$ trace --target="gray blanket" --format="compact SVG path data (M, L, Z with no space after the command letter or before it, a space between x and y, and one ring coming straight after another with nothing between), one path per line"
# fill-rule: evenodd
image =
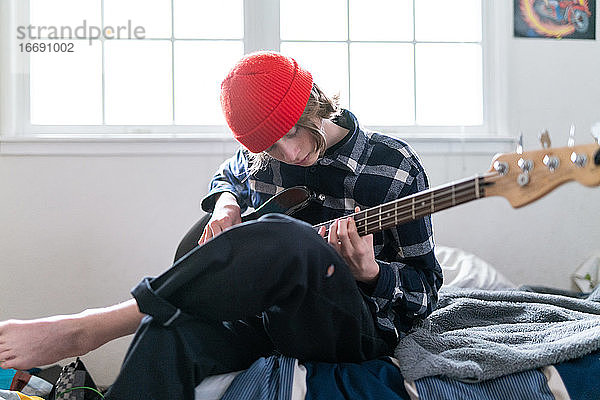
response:
M465 381L480 381L494 378L516 372L554 364L582 356L600 349L600 287L585 300L565 296L512 290L506 291L492 291L444 288L440 292L438 307L426 320L416 326L397 346L394 356L399 360L401 372L406 380L414 380L429 376L441 375Z

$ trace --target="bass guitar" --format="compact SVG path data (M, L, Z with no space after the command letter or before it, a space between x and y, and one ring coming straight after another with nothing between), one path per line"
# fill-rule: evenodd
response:
M522 207L542 197L558 186L569 181L576 181L585 186L600 186L600 145L596 144L583 145L554 148L547 147L541 150L500 154L494 157L490 169L487 173L456 181L433 188L396 200L351 214L355 221L360 235L365 235L389 228L459 205L475 200L492 196L504 196L514 208ZM291 215L304 207L320 195L303 186L298 186L284 190L273 197L252 213L243 216L242 221L252 220L269 213L280 213ZM314 226L317 229L324 225L328 231L332 221L326 221Z

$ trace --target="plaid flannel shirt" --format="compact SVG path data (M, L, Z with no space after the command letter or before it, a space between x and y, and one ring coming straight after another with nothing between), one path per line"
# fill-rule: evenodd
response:
M247 150L241 149L221 165L210 183L210 191L202 202L203 209L208 212L213 211L216 195L225 191L235 195L243 213L248 207L257 208L274 195L287 188L300 185L306 186L320 195L321 202L313 202L293 216L312 224L316 224L353 213L356 206L365 209L428 189L428 179L419 159L410 146L401 140L375 133L362 131L353 113L346 110L333 122L349 130L345 138L327 150L315 165L307 167L289 165L273 159L266 168L249 177ZM430 217L420 219L374 234L374 253L380 268L380 275L374 288L358 282L358 284L375 318L377 326L390 341L396 341L411 328L415 321L429 315L437 303L438 291L442 283L442 272L433 252L434 245Z

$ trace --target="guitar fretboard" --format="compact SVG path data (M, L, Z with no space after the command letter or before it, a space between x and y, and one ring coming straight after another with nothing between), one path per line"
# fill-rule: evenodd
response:
M439 211L443 210L481 198L485 196L485 186L491 183L484 181L484 176L475 176L421 192L371 208L346 216L354 218L359 234L363 236L415 220ZM329 230L332 220L313 226L317 229L325 225L326 231L326 238L329 234Z

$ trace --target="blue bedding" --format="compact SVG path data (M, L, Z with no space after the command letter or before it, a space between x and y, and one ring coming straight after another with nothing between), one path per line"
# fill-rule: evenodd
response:
M306 400L317 400L321 399L334 400L359 399L368 400L395 400L410 399L404 386L403 379L398 368L390 362L385 360L372 360L360 364L348 363L333 364L329 363L309 363L305 364L307 371L306 383L307 387Z
M334 364L314 363L306 364L307 372L307 391L306 400L388 399L393 400L411 400L406 390L404 381L397 367L390 360L382 359L358 364ZM501 399L506 400L552 400L560 398L556 388L549 387L547 376L539 369L520 372L477 383L467 383L445 377L429 377L420 379L414 382L419 399L426 400L471 400ZM567 361L554 366L571 400L596 400L600 398L600 373L600 351L578 359Z
M600 352L596 352L580 358L541 368L523 371L492 379L474 383L469 383L441 376L421 378L413 382L404 380L396 364L397 360L386 358L359 363L309 363L298 365L297 360L281 356L260 359L247 370L237 375L225 393L224 399L298 399L302 394L305 400L413 400L417 399L424 400L553 400L557 399L592 400L600 399L600 380L596 378L600 373ZM293 369L305 371L304 382L292 382ZM269 379L257 379L260 375ZM292 384L296 387L292 391Z

